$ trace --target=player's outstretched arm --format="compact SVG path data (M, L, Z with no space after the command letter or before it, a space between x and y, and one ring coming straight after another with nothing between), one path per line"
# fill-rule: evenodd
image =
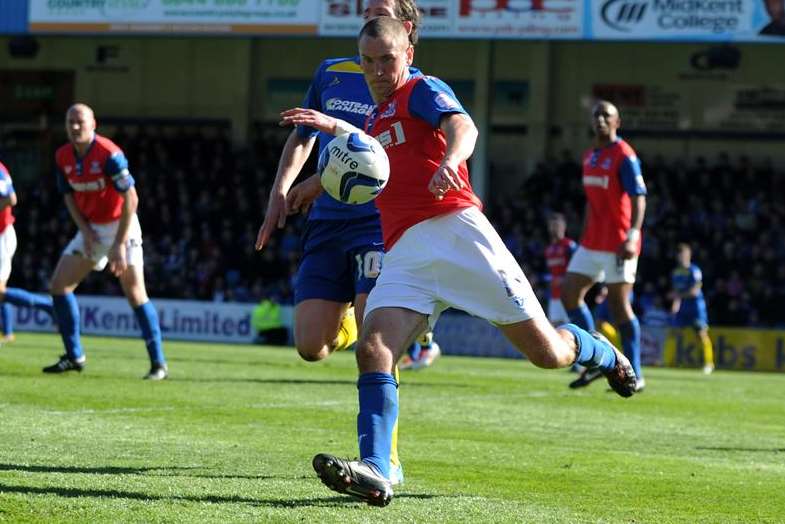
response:
M280 229L285 226L286 218L289 213L286 202L288 192L311 153L316 137L302 137L294 129L288 137L280 157L275 179L270 193L263 223L258 232L255 245L255 250L261 250L268 242L276 228Z
M471 156L474 150L478 133L473 121L466 114L454 113L441 118L440 128L445 135L446 141L446 150L445 155L429 183L429 189L437 199L441 200L446 192L453 189L460 190L464 184L458 175L458 168L460 164Z
M300 125L310 127L331 135L337 135L354 132L359 132L359 129L345 121L324 114L315 110L296 107L282 112L279 125L283 126L292 125Z

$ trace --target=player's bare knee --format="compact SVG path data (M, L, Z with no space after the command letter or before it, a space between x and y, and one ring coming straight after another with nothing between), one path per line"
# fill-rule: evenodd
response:
M300 357L304 360L310 362L316 362L325 359L330 353L328 346L323 345L320 347L303 347L297 346L297 351Z
M363 337L358 343L356 351L356 357L359 369L361 373L383 370L392 368L392 351L383 344L380 338L368 337Z
M50 282L49 291L52 296L63 295L69 292L66 286L54 279Z
M295 346L300 357L304 360L310 362L314 362L319 361L327 357L331 352L328 344L319 337L314 336L312 333L302 333L295 330Z

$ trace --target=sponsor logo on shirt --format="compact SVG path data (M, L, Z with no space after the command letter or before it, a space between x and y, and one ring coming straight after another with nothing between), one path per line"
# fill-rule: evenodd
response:
M609 185L609 176L583 176L583 185L589 187L600 187L604 189L607 189Z
M105 180L102 178L97 180L89 182L79 182L69 181L69 183L74 190L80 192L89 192L102 191L106 185Z
M372 105L350 100L345 100L338 98L331 98L326 101L325 108L328 111L340 111L364 115L368 115L373 107Z

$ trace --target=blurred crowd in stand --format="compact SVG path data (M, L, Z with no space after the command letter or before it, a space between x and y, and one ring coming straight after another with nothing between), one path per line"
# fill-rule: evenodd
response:
M724 153L715 159L697 158L692 161L668 161L661 157L641 158L648 191L643 247L635 291L635 308L642 317L660 318L662 311L668 311L671 272L675 265L675 247L680 242L688 242L693 248L693 261L702 269L710 323L714 325L757 326L785 326L785 254L785 201L782 196L785 185L785 172L775 169L769 161L742 157L732 160ZM546 217L551 210L565 213L568 221L568 235L578 241L582 225L585 200L581 184L581 167L573 154L565 152L558 158L550 158L540 163L513 196L499 197L489 203L488 212L508 246L523 265L545 302L547 273L542 253L547 243Z
M290 304L304 218L295 215L262 253L253 248L286 132L260 126L247 150L235 150L225 126L176 125L115 127L106 134L125 150L140 197L139 215L144 233L145 271L150 296L219 301L259 302L263 297ZM677 242L688 242L694 247L693 261L702 268L711 325L785 326L785 238L785 174L764 160L731 159L723 153L714 159L698 158L688 162L642 157L644 175L649 192L638 281L635 290L635 307L644 320L668 308L668 295ZM564 151L559 158L546 158L514 193L490 193L485 210L545 303L547 274L542 253L547 244L546 215L555 210L567 215L569 237L579 239L585 201L581 184L581 167L573 154ZM10 285L45 292L57 258L75 231L51 175L35 180L14 180L20 201L15 210L19 243ZM77 292L95 294L121 294L114 279L88 278Z

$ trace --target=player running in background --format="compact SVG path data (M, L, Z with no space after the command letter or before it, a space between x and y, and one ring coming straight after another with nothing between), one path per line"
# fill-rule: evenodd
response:
M291 187L307 160L318 137L319 154L333 137L314 128L300 125L291 132L282 152L263 223L259 230L255 246L258 251L267 244L275 229L284 227L287 214L310 207L303 242L304 247L295 284L294 338L297 351L304 360L320 361L335 351L345 349L355 342L361 325L368 294L375 284L382 264L383 244L379 213L373 201L362 205L349 205L335 200L322 190L318 177L311 177L301 184ZM359 56L324 60L318 68L304 100L304 106L341 119L361 128L374 104L362 74ZM407 28L411 44L416 45L418 37L419 11L412 0L370 0L364 13L364 19L383 16L401 19ZM423 352L416 343L411 351L413 360L420 361L425 357L438 354L438 346L434 343ZM395 484L402 480L402 472L394 449L392 479Z
M163 380L169 374L163 352L158 314L146 294L143 269L142 233L136 213L138 197L125 155L121 149L111 141L95 132L96 122L92 109L85 104L74 104L66 112L66 131L70 141L55 152L57 182L70 215L79 231L66 247L56 267L51 283L51 291L58 326L66 351L56 363L43 369L44 373L60 373L70 371L82 371L86 361L80 338L80 314L74 291L81 281L92 271L101 271L108 266L112 274L117 278L134 312L147 348L151 366L144 379Z
M12 342L15 338L13 330L13 318L11 305L37 308L51 315L53 314L51 297L43 297L19 288L7 288L6 285L11 273L13 257L17 247L17 238L13 224L15 220L12 209L17 203L17 198L8 168L0 162L0 318L2 322L2 337L0 343Z
M587 199L584 228L580 244L570 262L562 290L562 300L572 322L588 330L594 330L592 315L584 300L586 293L595 282L604 280L608 288L608 304L613 321L620 334L625 355L630 359L635 370L638 391L645 387L640 364L640 324L633 311L629 297L635 281L638 259L641 248L641 234L646 202L646 189L637 155L630 145L616 135L622 121L617 108L608 101L599 101L592 110L592 125L595 136L594 147L585 152L583 158L583 184ZM587 370L570 387L586 386L601 375L595 370Z
M711 340L708 334L708 324L707 309L702 289L702 273L699 267L691 261L692 251L689 245L685 243L679 243L677 247L677 265L672 274L672 306L671 310L674 315L674 326L678 328L690 327L695 330L700 342L704 358L704 373L709 374L713 372L714 368L713 348Z
M626 358L608 343L571 324L555 329L549 322L519 265L480 209L481 203L471 189L466 161L473 151L478 131L450 88L435 77L410 75L414 51L402 22L385 16L368 21L359 35L359 45L364 75L377 106L369 117L368 130L385 146L390 162L391 174L388 184L376 200L381 216L386 255L384 269L368 298L362 333L357 347L359 410L357 421L360 460L345 460L329 454L316 454L312 463L322 481L331 489L383 507L393 498L388 476L393 428L398 415L397 382L392 374L395 364L412 341L448 307L455 307L493 322L534 365L548 368L567 367L576 361L588 367L602 369L614 389L625 397L635 393L635 374ZM315 127L332 134L348 125L316 111L298 108L283 113L285 123Z
M544 254L550 277L550 293L548 307L548 318L555 327L569 321L569 318L561 301L561 288L563 279L566 272L568 263L577 246L575 241L565 236L566 230L566 221L563 213L552 213L548 218L547 225L551 243L546 248Z

